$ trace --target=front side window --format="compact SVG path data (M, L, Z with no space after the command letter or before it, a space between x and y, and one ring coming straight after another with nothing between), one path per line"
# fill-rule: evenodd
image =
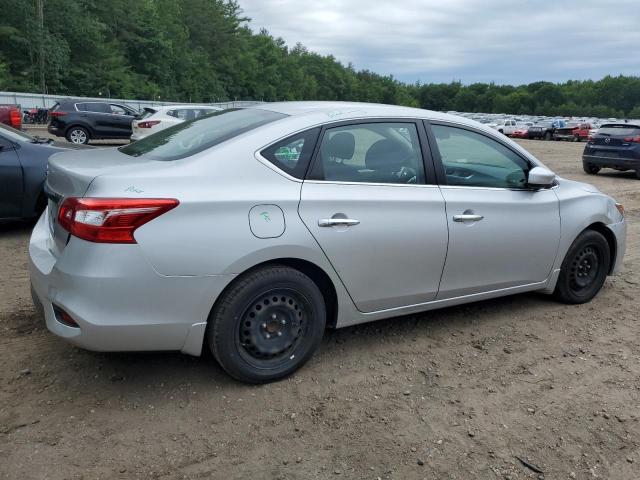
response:
M122 153L132 156L144 156L152 160L169 161L181 159L195 154L264 125L288 117L284 114L255 108L231 109L220 111L204 117L181 123L158 132L119 149Z
M273 145L263 150L260 154L269 161L290 175L297 178L302 179L310 162L320 129L316 128L292 136Z
M425 181L424 168L416 125L412 123L385 123L381 122L342 126L326 130L319 149L310 178L318 180L346 182L404 184L419 184Z
M432 129L442 161L448 185L501 188L525 188L529 165L524 159L500 143L484 135L460 128L438 125L432 125Z

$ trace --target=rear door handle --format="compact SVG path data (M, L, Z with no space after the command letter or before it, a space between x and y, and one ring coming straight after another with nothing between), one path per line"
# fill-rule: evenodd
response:
M479 221L484 218L482 215L470 214L463 214L459 215L454 215L453 217L453 221L456 222Z
M360 222L359 220L346 218L330 218L326 219L318 219L318 226L321 227L344 226L354 226L359 224Z

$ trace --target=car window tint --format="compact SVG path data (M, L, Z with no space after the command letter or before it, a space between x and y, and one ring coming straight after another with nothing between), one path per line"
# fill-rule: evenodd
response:
M190 156L207 149L261 126L287 117L286 114L255 108L248 108L244 109L228 109L197 119L180 123L118 149L123 153L133 156L144 156L153 160L168 161L177 160Z
M292 136L273 145L263 150L261 155L275 165L290 175L300 179L304 178L305 173L312 156L320 129L316 128Z
M84 103L79 103L75 104L77 110L80 111L86 111L87 109L86 104Z
M448 185L470 186L504 188L522 188L526 187L526 181L529 165L525 160L502 144L484 135L460 128L445 126L433 125L432 129L442 161Z
M94 103L86 103L86 111L97 113L111 113L111 109L109 104L101 103L96 103L98 102Z
M424 168L416 125L412 123L385 123L381 122L343 126L326 130L310 177L317 180L351 182L403 184L411 184L424 183L425 179Z

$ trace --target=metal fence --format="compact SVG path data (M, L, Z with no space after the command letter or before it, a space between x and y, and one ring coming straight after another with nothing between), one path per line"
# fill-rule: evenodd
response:
M181 105L188 104L188 102L170 102L112 98L98 97L88 97L57 95L40 94L0 91L0 104L6 104L19 105L22 110L36 108L50 108L57 102L62 99L66 99L70 98L88 101L107 101L117 103L124 103L141 111L145 107L149 107L169 105ZM233 108L251 106L262 102L254 101L231 101L229 102L203 103L199 103L199 105L210 105L219 106L223 108Z

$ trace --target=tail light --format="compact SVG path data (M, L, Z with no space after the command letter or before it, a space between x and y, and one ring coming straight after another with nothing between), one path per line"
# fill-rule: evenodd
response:
M50 117L55 118L61 117L67 115L67 112L59 111L53 111L55 112L50 112L49 115Z
M21 129L22 124L22 120L20 112L18 109L11 109L9 112L9 122L10 126L16 129Z
M640 143L640 136L635 136L637 137L626 137L622 140L627 143Z
M158 120L154 120L150 121L143 121L138 123L137 126L140 128L150 128L155 125L159 124L161 122Z
M133 235L135 230L153 219L176 207L180 202L175 199L147 199L125 198L76 198L72 197L65 200L59 210L58 219L59 224L72 235L91 242L102 243L125 243L130 244L137 243Z

